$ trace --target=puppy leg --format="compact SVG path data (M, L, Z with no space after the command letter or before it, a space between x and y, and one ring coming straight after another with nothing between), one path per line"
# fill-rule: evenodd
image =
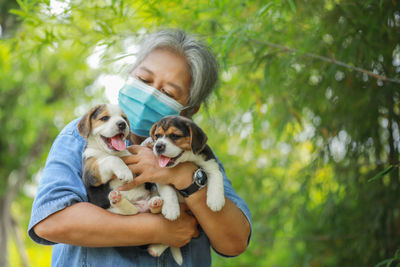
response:
M164 203L162 207L162 215L169 220L173 220L177 219L180 215L180 206L179 206L177 194L174 188L168 185L157 184L157 187L160 195L164 202Z
M109 193L109 198L111 206L108 210L114 213L124 215L133 215L138 213L139 212L136 206L134 205L122 195L120 191L114 190Z
M170 247L171 253L174 259L178 265L182 265L183 261L182 253L181 252L180 248L172 247Z
M225 203L224 188L223 181L223 177L218 164L215 160L209 160L202 166L206 173L208 177L207 194L207 204L212 211L218 211L222 209Z
M148 205L151 213L155 213L156 214L161 213L162 205L163 207L163 200L159 195L157 188L154 184L151 189L150 198L148 202Z
M163 204L163 201L161 197L157 196L152 196L148 203L149 208L151 212L156 214L161 213L162 208Z
M154 257L159 257L168 247L168 246L161 244L151 244L150 246L149 244L148 250L149 254Z
M102 184L106 183L111 179L113 174L114 174L118 177L117 178L125 182L129 182L133 180L133 175L129 168L127 166L119 157L113 156L108 156L110 157L105 157L100 160L99 161L99 167L101 176Z

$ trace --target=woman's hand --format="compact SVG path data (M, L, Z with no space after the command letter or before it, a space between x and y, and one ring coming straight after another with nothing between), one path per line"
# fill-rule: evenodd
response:
M185 204L181 204L180 209L181 209L180 214L181 214L175 221L170 221L164 218L161 214L159 215L162 220L161 229L154 230L159 235L156 240L159 238L157 242L163 244L174 247L181 247L189 243L192 238L199 236L198 223L194 216L187 213L189 209Z
M128 156L122 158L134 175L138 175L131 182L119 187L119 190L123 191L131 189L139 185L147 182L165 184L173 185L176 189L181 189L185 188L191 184L194 171L198 168L195 164L187 162L179 164L173 168L164 168L159 166L157 158L151 149L144 146L135 145L127 148L132 155Z
M133 155L122 157L122 159L128 167L129 167L133 174L137 175L132 183L128 184L133 187L142 184L146 182L150 182L154 183L156 182L164 184L170 184L169 177L165 175L165 168L160 167L156 157L151 149L145 146L134 145L127 148L127 150Z

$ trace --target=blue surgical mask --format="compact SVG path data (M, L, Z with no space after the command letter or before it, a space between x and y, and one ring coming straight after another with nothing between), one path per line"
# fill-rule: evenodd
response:
M134 78L130 78L128 81L119 92L119 105L127 116L130 123L131 129L137 136L147 137L149 136L149 132L153 124L162 118L168 115L179 115L184 108L180 103L162 93L158 90Z

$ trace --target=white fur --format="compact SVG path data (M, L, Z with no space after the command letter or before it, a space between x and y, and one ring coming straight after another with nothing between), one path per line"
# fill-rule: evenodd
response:
M112 155L119 156L120 152L110 149L105 143L101 137L102 136L109 138L114 136L120 132L117 125L118 121L124 120L122 116L123 112L118 105L112 105L108 104L106 107L110 116L110 119L99 126L95 128L93 128L87 140L87 146L93 149L96 149L103 152L107 152ZM128 136L130 131L128 126L128 124L123 133L125 139Z
M162 154L162 155L173 158L179 155L182 151L182 149L170 141L167 137L163 136L156 141L153 148L153 152L156 154L157 154L156 147L157 144L164 144L166 147L165 151ZM173 165L174 166L177 164Z
M110 188L115 190L122 185L133 180L133 176L130 170L120 157L124 156L131 155L127 150L123 151L116 151L109 148L105 143L101 136L108 138L112 137L119 133L117 123L122 119L122 110L116 105L106 105L110 118L108 121L93 129L87 139L87 147L82 156L86 158L95 157L99 168L100 178L102 184L109 182ZM132 203L138 200L147 202L147 206L151 206L151 204L160 201L160 197L154 193L151 193L145 189L145 185L140 185L130 190L117 192L122 195L120 201L113 203L110 198L111 207L107 210L114 213L124 215L134 215L141 211ZM161 196L163 201L163 195L166 199L168 204L162 207L162 212L167 219L174 220L179 217L179 206L176 194L172 187L165 185L158 185L158 188L162 194ZM151 244L148 249L150 254L157 257L168 247L160 244ZM183 261L182 255L179 248L171 248L171 252L176 262L181 265ZM124 138L128 137L129 131L128 124L124 133ZM117 175L117 179L112 179L113 174Z
M105 143L101 136L108 138L112 137L120 133L117 123L125 119L122 117L123 112L118 105L105 105L110 118L99 126L91 129L91 131L87 140L87 146L83 154L83 158L96 158L96 162L98 166L101 182L103 184L109 182L110 188L113 190L124 184L133 180L133 175L127 165L122 161L121 157L126 156L131 154L126 150L122 151L116 151L109 148ZM111 205L110 212L124 215L137 214L137 208L130 201L150 195L143 185L128 191L121 192L122 196L121 201L115 204L110 203ZM123 134L125 139L129 134L129 127L127 124ZM111 180L114 173L117 177L117 179Z
M148 252L154 257L159 257L168 247L168 246L161 244L153 244L155 245L151 245L148 249ZM183 258L181 253L180 248L172 247L170 247L171 253L174 259L177 263L178 265L182 265L183 261Z
M225 203L224 190L223 181L223 177L218 164L215 159L210 159L206 161L201 154L197 155L190 151L185 151L181 157L176 161L176 165L181 162L190 161L194 163L198 166L202 168L206 173L208 178L207 189L207 204L210 208L210 209L214 211L218 211L222 209Z
M223 177L218 164L216 160L214 159L205 160L204 156L200 154L196 155L191 151L185 151L174 163L174 164L167 167L173 167L180 163L189 161L194 163L198 166L202 168L206 173L208 178L207 191L207 204L210 209L214 211L220 211L225 204L224 188L223 183ZM166 145L165 152L162 153L162 155L173 158L178 156L182 152L181 148L177 146L164 136L159 138L154 145L153 150L154 154L158 154L156 150L156 144L159 143ZM164 200L165 201L164 205L168 205L170 214L178 212L175 203L170 203L170 201L177 201L173 198L169 198L168 201ZM176 210L171 210L174 206ZM179 204L178 207L179 210Z
M175 190L172 186L160 184L157 184L158 191L160 195L164 202L162 209L162 215L169 220L176 220L180 215L180 208L178 200L178 197Z

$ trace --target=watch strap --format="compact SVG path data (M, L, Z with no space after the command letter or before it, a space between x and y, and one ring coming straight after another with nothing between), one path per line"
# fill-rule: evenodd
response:
M200 187L201 186L197 185L194 181L191 185L184 189L180 190L178 190L180 194L184 197L188 197L192 194L194 193L200 189Z
M193 180L192 184L188 186L188 187L178 191L182 196L186 198L187 197L201 189L206 186L207 180L207 176L205 172L200 168L193 173ZM199 174L203 179L204 184L199 184L197 177Z

